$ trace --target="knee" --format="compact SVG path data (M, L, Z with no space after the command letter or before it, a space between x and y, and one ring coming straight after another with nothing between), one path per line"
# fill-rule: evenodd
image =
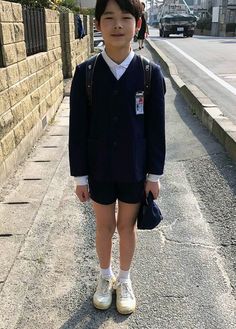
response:
M113 235L115 231L116 227L116 225L106 225L104 226L100 225L102 226L97 226L96 229L96 233L97 235L101 235L104 238L111 238Z
M130 225L120 224L118 222L117 226L117 230L120 236L121 235L130 235L134 234L136 230L135 229L136 225L135 227L135 223L134 225Z

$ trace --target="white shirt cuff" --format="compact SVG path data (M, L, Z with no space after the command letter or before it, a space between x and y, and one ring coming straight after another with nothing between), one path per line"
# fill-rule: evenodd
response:
M76 176L78 177L74 177L74 178L76 185L81 185L79 186L84 185L88 185L88 176Z
M149 174L147 176L147 180L151 182L158 182L158 181L162 176L163 175Z

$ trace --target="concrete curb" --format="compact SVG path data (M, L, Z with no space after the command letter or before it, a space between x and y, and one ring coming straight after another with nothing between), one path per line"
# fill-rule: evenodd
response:
M198 87L194 85L189 84L185 84L178 74L178 71L175 65L170 60L156 45L153 41L147 39L146 41L153 52L154 50L160 62L160 63L169 74L173 83L178 89L184 98L187 102L193 114L197 116L208 129L219 141L223 146L233 160L236 161L236 125L224 115L220 110Z

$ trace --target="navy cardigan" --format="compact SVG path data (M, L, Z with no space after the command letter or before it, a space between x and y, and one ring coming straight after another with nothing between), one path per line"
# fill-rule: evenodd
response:
M144 75L141 60L136 54L125 72L119 80L115 78L108 65L100 54L95 67L93 81L92 107L88 108L88 99L86 89L86 62L77 66L72 83L70 97L69 153L71 176L82 176L87 175L99 181L128 182L137 182L145 179L147 173L159 175L163 174L165 155L165 130L164 105L165 83L159 66L152 63L151 91L149 97L145 101L144 114L136 115L135 104L135 96L137 91L144 91Z

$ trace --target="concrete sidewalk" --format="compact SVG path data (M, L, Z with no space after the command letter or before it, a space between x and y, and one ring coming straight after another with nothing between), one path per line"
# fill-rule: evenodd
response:
M74 194L74 183L69 173L67 143L68 145L68 128L69 98L65 97L53 124L48 129L28 158L1 191L0 220L0 329L93 329L98 328L147 329L236 329L235 309L236 305L223 259L218 252L218 247L210 229L199 208L198 202L187 179L184 163L178 160L167 162L160 203L165 219L158 228L150 232L138 232L138 244L132 274L133 282L138 304L136 312L130 316L122 316L117 313L114 301L109 311L103 312L94 309L91 302L98 271L98 266L94 244L95 232L95 223L91 203L80 204ZM176 96L167 78L167 104L168 110L167 123L170 130L174 119L175 128L179 124L184 132L188 129L179 119L173 105ZM116 274L118 270L118 253L117 234L115 234L113 259ZM196 148L201 154L203 147L196 142ZM218 146L213 144L214 149L219 150Z

